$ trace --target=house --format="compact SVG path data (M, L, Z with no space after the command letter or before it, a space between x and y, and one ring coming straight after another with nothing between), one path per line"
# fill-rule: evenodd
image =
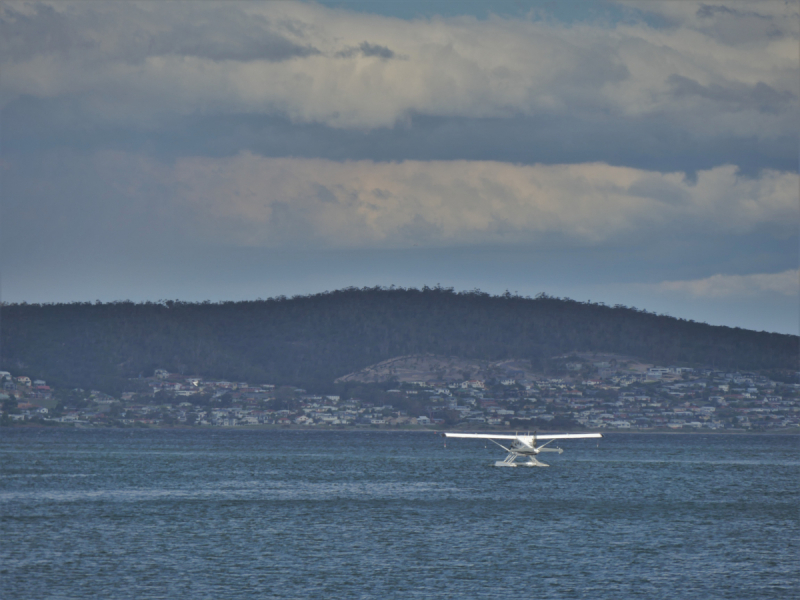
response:
M462 383L462 388L466 388L469 387L475 389L484 389L486 384L481 380L472 379Z
M652 367L648 369L648 374L652 374L660 376L666 374L670 372L670 368L660 367Z
M18 377L17 378L17 382L22 385L29 386L33 385L29 377L25 376L20 376Z

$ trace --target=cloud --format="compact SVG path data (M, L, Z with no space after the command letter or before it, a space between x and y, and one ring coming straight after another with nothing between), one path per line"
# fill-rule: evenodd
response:
M279 115L298 123L321 123L331 127L363 129L392 127L418 115L438 117L493 118L552 116L664 118L710 136L729 132L769 139L797 129L796 4L760 3L745 11L738 4L648 3L646 9L657 12L672 25L658 29L641 22L561 25L556 22L492 17L484 21L466 17L405 20L299 3L45 3L4 5L0 12L4 104L26 97L71 100L91 119L150 124L183 115L226 114Z
M690 1L652 0L647 2L627 1L619 2L648 13L658 16L674 28L681 28L699 33L731 46L743 46L762 43L766 39L776 39L797 36L797 7L787 2L774 1L754 2L748 0L726 1Z
M663 173L597 163L558 165L518 165L488 161L416 161L386 162L262 157L248 153L226 158L188 157L166 166L139 154L101 153L88 158L54 159L39 166L49 173L48 180L37 180L32 172L19 172L14 165L6 176L8 197L5 216L24 228L26 223L42 232L48 225L32 215L46 213L60 228L73 221L86 221L85 228L140 231L247 246L281 248L390 248L500 245L563 244L582 247L649 243L689 236L737 236L758 234L766 239L791 237L798 230L798 175L765 170L756 178L743 177L730 165L698 172L694 181L679 173Z
M708 86L704 86L693 80L673 73L667 80L676 98L689 97L693 96L706 99L715 103L733 105L739 110L752 109L762 111L777 111L784 105L788 105L797 99L796 95L786 90L780 92L760 81L751 87L745 84L734 84L726 86L715 83Z
M800 270L792 269L777 273L763 273L743 275L731 275L717 274L706 278L683 281L666 281L649 287L661 292L672 293L698 298L743 298L766 295L790 297L800 297Z
M172 55L203 58L215 62L225 61L238 62L245 62L261 60L274 62L320 54L317 49L307 45L304 46L293 42L279 34L268 30L257 32L257 35L242 37L232 37L216 36L210 31L199 39L195 37L198 32L188 30L181 36L175 36L175 31L153 37L149 45L149 56L167 56Z
M341 51L337 52L335 56L343 58L350 58L358 54L368 57L375 56L386 59L390 59L395 57L395 53L387 47L378 45L371 44L367 42L363 42L357 47L349 47Z
M318 50L303 42L303 35L287 23L275 26L267 17L248 14L241 10L229 10L225 4L205 3L201 8L182 1L155 8L132 2L112 10L98 6L82 6L78 3L10 3L0 8L0 48L2 55L15 61L45 56L53 57L72 65L99 58L104 66L119 64L142 64L147 58L171 55L203 58L213 62L224 61L245 62L255 60L278 61L317 54Z
M630 10L588 10L566 23L539 15L402 19L301 2L8 2L0 3L0 90L3 183L2 262L41 290L72 279L99 284L112 271L126 281L135 262L146 286L154 264L172 263L170 283L191 268L195 282L214 270L216 292L220 272L262 281L265 256L286 270L287 281L305 270L309 292L330 269L285 261L287 256L341 257L336 281L369 283L393 256L405 256L406 283L435 283L439 276L458 272L464 287L525 279L537 287L545 270L551 282L608 283L626 295L635 281L664 282L638 291L718 308L714 294L729 288L762 290L751 305L762 306L771 293L789 306L795 299L742 272L775 277L796 266L798 227L798 6L788 2L635 2ZM420 277L420 263L435 264ZM227 251L230 259L208 266Z
M757 177L742 177L732 165L698 171L692 180L682 172L666 173L595 163L548 165L521 165L491 161L411 161L389 162L263 157L245 151L233 157L184 157L167 164L142 154L101 152L88 155L60 152L40 156L37 162L8 160L4 176L4 223L14 223L13 229L3 228L11 240L32 229L43 239L58 240L66 230L77 236L70 243L106 236L115 243L119 239L144 239L204 240L246 247L289 248L358 248L463 247L487 245L592 248L620 246L646 248L659 244L678 247L680 240L725 238L725 245L743 236L754 237L764 249L796 237L800 218L797 174L764 169Z

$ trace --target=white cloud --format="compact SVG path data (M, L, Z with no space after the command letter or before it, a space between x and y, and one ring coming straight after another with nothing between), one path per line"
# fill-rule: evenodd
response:
M224 113L282 114L297 122L318 122L337 127L370 128L394 125L416 114L474 117L500 117L546 113L575 114L669 115L702 131L774 137L796 127L797 77L797 4L759 2L751 11L686 2L645 5L675 22L672 27L656 29L643 24L581 24L568 27L553 22L505 19L439 18L409 21L299 3L123 3L57 2L3 5L2 88L4 102L26 95L45 98L70 98L102 118L153 123L165 115Z
M733 167L725 166L699 172L693 184L680 173L665 174L598 163L566 165L516 165L487 161L407 161L396 163L361 161L338 162L319 159L266 158L244 153L232 158L187 158L178 161L169 177L177 188L175 201L198 220L238 243L249 245L309 245L339 247L392 247L544 242L556 238L583 244L605 243L620 238L645 240L652 236L666 239L692 230L701 235L725 233L741 234L759 229L781 237L796 233L798 225L798 179L796 174L764 171L758 179L741 178Z
M742 275L728 275L718 274L702 279L679 281L666 281L649 287L661 292L673 293L698 298L743 298L766 295L793 297L800 297L800 270L794 269L776 273L769 273Z
M7 163L5 219L20 231L35 230L46 238L65 228L93 236L101 232L213 240L242 246L342 248L387 248L469 246L486 244L596 246L623 245L635 248L678 239L725 238L728 245L739 236L762 236L766 239L787 239L797 234L800 218L797 174L765 170L755 178L741 177L733 166L723 166L697 172L696 179L687 179L683 173L664 173L597 163L557 165L519 165L490 161L418 161L386 162L264 157L245 152L232 157L186 157L169 164L140 154L106 151L87 156L61 152L42 156L34 168L14 160Z

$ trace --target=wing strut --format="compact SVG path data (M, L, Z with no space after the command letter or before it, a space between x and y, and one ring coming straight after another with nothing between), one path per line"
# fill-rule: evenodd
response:
M494 440L495 439L487 438L491 441L503 449L507 452L511 453L511 450L505 447L499 443Z

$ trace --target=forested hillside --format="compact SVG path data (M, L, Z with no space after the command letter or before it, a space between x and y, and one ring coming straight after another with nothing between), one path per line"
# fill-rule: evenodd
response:
M233 380L318 386L357 369L401 354L428 353L495 360L512 357L530 360L536 365L557 354L573 351L605 351L634 356L661 364L710 365L742 369L798 369L798 337L708 325L617 306L613 307L542 296L531 299L511 295L493 296L480 292L456 293L449 289L350 289L316 295L241 302L205 303L166 302L137 304L132 302L53 304L48 305L6 304L0 310L2 333L1 368L42 377L54 385L107 388L117 388L125 378L152 375L154 369Z

